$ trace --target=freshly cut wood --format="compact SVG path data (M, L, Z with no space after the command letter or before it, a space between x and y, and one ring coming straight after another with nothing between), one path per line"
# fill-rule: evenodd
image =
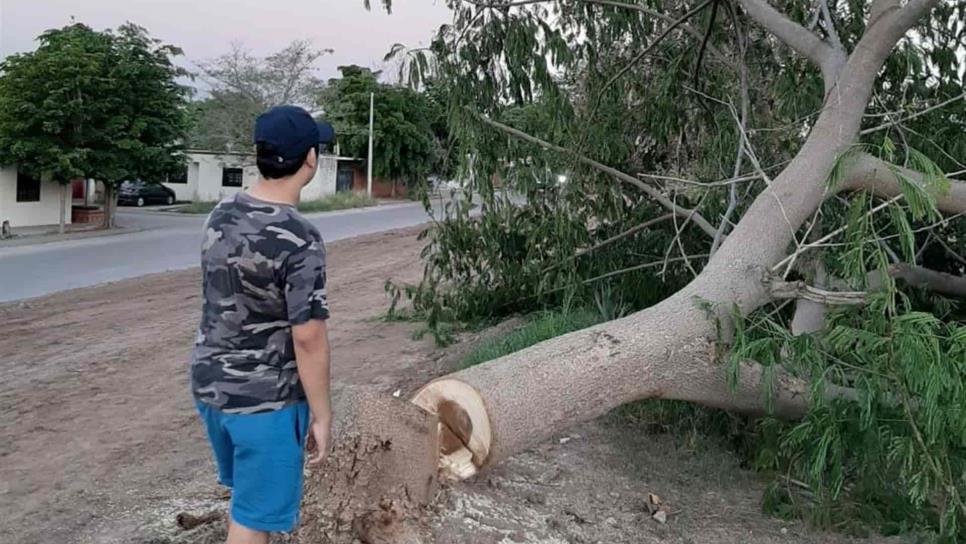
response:
M338 419L333 424L333 449L320 467L307 470L299 542L303 544L330 544L349 543L360 540L368 543L391 542L395 543L420 542L417 529L421 506L430 502L437 487L438 430L436 416L406 401L365 388L346 388L334 404Z
M491 440L490 422L480 393L471 386L457 379L440 379L430 383L417 392L411 402L431 413L436 414L439 419L439 460L440 476L446 479L463 480L475 474L488 458Z

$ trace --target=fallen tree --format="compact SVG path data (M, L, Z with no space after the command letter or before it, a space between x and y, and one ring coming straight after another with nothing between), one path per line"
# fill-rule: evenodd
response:
M790 420L805 417L815 400L807 379L742 358L729 370L729 349L742 318L789 293L774 287L794 270L801 256L847 232L848 225L820 234L812 231L823 204L848 192L867 192L884 201L857 214L866 220L899 201L953 215L966 214L966 182L945 180L940 171L906 169L855 149L878 74L896 45L941 0L876 0L871 3L862 33L846 51L825 2L817 2L815 18L823 25L821 35L794 21L763 0L736 0L744 15L820 69L824 92L821 109L793 158L773 177L758 163L737 110L733 108L740 133L737 179L743 156L755 166L755 176L765 184L731 229L726 221L738 206L730 205L720 228L714 228L698 208L682 209L664 187L649 184L592 159L479 114L474 116L493 131L553 153L568 153L575 162L645 193L673 215L676 244L689 222L714 241L709 261L682 289L647 309L548 341L499 359L445 376L424 386L411 401L435 417L421 419L417 427L401 423L391 408L368 418L356 401L347 409L361 418L338 435L335 443L352 444L352 455L339 450L317 481L341 481L341 490L327 492L340 497L351 487L360 463L345 463L346 456L371 460L374 447L391 467L424 466L427 458L433 458L441 478L461 480L574 425L600 416L625 403L645 399L674 399L751 415L773 414ZM379 482L367 481L364 502L336 509L351 533L367 542L381 540L370 527L396 523L406 516L392 505L422 503L431 499L431 486L411 484L409 471L379 469ZM600 8L640 11L680 27L683 21L651 12L645 5L597 0L560 2L560 10ZM822 307L856 297L836 296L833 288L818 285L792 294ZM487 17L488 10L524 9L540 0L513 2L476 2L472 17ZM943 513L959 519L965 512L956 487L941 487L945 502ZM934 276L915 268L895 267L893 274L913 283L933 285ZM853 401L864 397L846 384L830 384L823 389L825 397ZM438 428L438 440L418 440L418 446L394 451L390 443L413 443L413 436L431 436ZM887 403L903 406L910 418L918 405L906 398L891 397ZM931 470L936 482L944 482L950 469L936 465ZM712 56L726 57L722 51L702 45ZM310 503L308 510L325 517L325 511ZM695 28L684 23L680 31L694 34ZM959 283L945 282L953 292L959 293ZM469 15L460 29L473 28ZM770 395L761 394L767 380Z

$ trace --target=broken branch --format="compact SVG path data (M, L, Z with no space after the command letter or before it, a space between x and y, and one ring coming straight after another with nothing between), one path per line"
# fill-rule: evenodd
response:
M863 291L831 291L811 286L802 281L785 281L772 279L767 281L770 293L775 299L802 299L826 305L860 305L866 303L867 293Z

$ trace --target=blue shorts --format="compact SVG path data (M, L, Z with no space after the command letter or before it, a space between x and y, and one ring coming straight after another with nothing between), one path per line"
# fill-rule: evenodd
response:
M303 483L303 466L305 443L310 421L308 404L303 401L280 410L256 414L229 414L209 405L196 401L197 408L206 427L218 469L220 483L232 488L231 517L233 521L253 530L269 532L292 531L297 527Z

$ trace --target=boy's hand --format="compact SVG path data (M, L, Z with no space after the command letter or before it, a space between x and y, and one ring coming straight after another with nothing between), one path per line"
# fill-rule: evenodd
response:
M313 419L310 428L310 433L308 439L308 449L310 453L308 465L318 465L325 459L329 451L331 426L330 422Z

